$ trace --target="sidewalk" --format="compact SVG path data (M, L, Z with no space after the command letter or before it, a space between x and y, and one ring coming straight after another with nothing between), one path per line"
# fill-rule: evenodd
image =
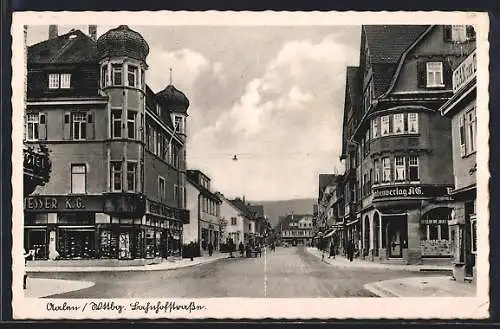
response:
M24 297L38 298L79 290L91 287L95 284L94 282L82 281L62 280L52 279L32 278L28 277L27 282L27 288L24 292Z
M229 254L225 253L221 253L210 256L195 257L192 262L189 258L167 259L155 264L148 263L142 264L130 264L130 261L119 261L117 260L112 263L108 262L106 263L111 265L103 266L103 261L99 260L83 260L61 261L38 261L32 264L28 261L26 269L26 273L43 272L107 272L130 271L144 271L167 270L171 270L193 266L209 263L222 259L229 258Z
M368 261L366 260L355 259L351 262L344 257L345 256L338 255L334 258L328 258L328 254L325 254L324 262L330 265L338 267L348 268L371 269L390 270L394 270L416 272L432 271L443 272L452 272L452 268L451 265L412 265L390 264L386 264ZM322 258L322 252L316 248L312 247L308 247L307 251L318 258Z
M438 276L434 277L418 277L399 279L388 280L366 284L364 288L381 297L472 297L476 296L476 288L475 284L454 281L448 276Z

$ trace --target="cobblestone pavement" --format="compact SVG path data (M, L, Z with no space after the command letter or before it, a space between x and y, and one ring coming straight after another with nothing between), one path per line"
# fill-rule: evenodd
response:
M95 282L94 286L86 289L50 296L61 298L127 298L168 297L189 298L236 297L261 298L265 297L284 298L290 297L303 298L326 297L375 297L376 295L363 288L365 284L376 281L415 276L424 276L422 274L399 271L387 271L379 269L339 268L330 266L308 252L302 247L292 247L288 248L277 248L275 252L266 251L261 257L248 259L242 258L222 259L218 261L193 267L164 271L140 271L60 273L30 273L30 277L88 281Z

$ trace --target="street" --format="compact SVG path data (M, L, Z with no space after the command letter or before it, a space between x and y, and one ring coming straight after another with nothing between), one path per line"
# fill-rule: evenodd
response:
M90 281L96 284L89 288L57 295L49 296L55 298L137 298L160 297L196 298L225 297L270 298L361 297L375 297L375 295L362 288L364 284L376 281L414 276L422 276L422 274L400 271L389 271L377 269L341 268L329 266L316 257L307 252L304 247L292 247L288 248L277 248L275 252L268 251L259 258L240 258L224 259L214 262L192 267L163 271L107 272L73 273L30 273L30 277Z

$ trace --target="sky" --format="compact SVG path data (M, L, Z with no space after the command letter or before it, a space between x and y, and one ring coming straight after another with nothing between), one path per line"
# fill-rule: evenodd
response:
M144 37L150 48L146 81L155 93L168 86L171 67L173 84L189 98L187 160L188 169L200 169L212 179L212 189L222 192L227 197L245 196L247 200L283 200L301 198L318 198L318 174L341 172L343 167L340 157L346 66L359 64L360 26L140 26L129 26ZM48 26L28 26L28 46L48 38ZM88 33L88 26L59 26L59 35L73 28ZM114 26L98 26L98 37ZM239 160L232 161L235 154Z

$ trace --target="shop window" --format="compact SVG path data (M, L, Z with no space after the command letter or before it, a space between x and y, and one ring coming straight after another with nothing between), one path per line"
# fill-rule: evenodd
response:
M112 64L112 73L113 85L116 86L120 86L123 84L122 79L122 64Z
M112 138L121 138L122 136L122 110L120 109L114 109L116 110L112 110L111 115L112 115L111 124L111 134Z
M132 192L136 191L136 185L137 179L136 175L137 171L137 162L129 161L127 163L127 185L128 191L132 191Z
M120 161L111 161L110 166L111 164L111 188L113 192L118 192L122 191L122 162Z
M71 193L78 194L82 194L86 193L86 165L84 164L72 164L71 167Z
M138 77L138 70L137 66L135 66L128 64L127 67L128 86L133 87L137 87Z
M390 159L387 157L383 158L382 158L383 176L383 182L390 182L391 180L391 170Z
M136 139L136 127L137 113L136 111L128 110L127 113L127 128L128 138L131 139Z
M400 182L405 180L405 158L402 156L396 156L394 157L395 167L395 181Z
M408 171L409 180L414 182L419 181L419 160L417 156L410 156L408 159Z

